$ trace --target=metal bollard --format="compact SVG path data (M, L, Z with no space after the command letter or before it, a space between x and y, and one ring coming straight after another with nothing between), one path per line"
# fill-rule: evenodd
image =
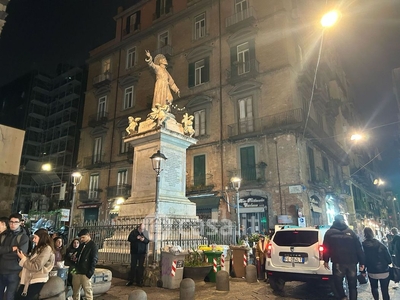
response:
M182 280L180 284L180 298L178 299L185 300L194 300L195 298L195 282L190 278L186 278Z
M130 294L128 300L147 300L147 295L145 291L141 290L135 290L131 293Z
M246 268L246 282L249 283L256 283L257 281L257 271L256 266L252 265L247 265Z
M230 286L229 275L227 271L222 270L216 273L216 290L219 291L228 291L230 290Z
M39 294L39 299L60 300L64 300L65 298L65 285L64 280L57 276L51 276L47 282L44 285L41 290Z

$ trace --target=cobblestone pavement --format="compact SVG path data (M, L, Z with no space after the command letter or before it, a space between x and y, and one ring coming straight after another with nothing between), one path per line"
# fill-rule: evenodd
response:
M249 284L243 279L235 278L231 278L230 283L230 292L224 292L216 291L215 287L215 283L205 282L200 282L196 283L196 299L203 300L226 299L232 300L239 299L247 300L248 299L288 300L310 300L335 299L329 296L326 287L321 286L309 285L304 283L294 282L287 282L285 286L285 291L281 294L274 293L267 283L261 282ZM126 281L118 278L113 278L111 288L107 293L94 298L97 300L113 300L120 299L127 300L132 291L140 288L135 286L127 287L125 285ZM179 289L173 290L163 288L151 287L144 287L142 288L147 294L148 300L180 300ZM372 300L369 283L358 287L358 300ZM391 300L400 299L400 289L394 289L394 284L392 281L389 287Z

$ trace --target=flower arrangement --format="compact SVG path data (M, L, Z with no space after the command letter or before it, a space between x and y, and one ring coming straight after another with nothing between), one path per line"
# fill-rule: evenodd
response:
M217 245L211 246L205 245L201 245L197 248L200 250L205 251L212 251L223 252L224 249L220 246L215 246Z
M186 255L184 264L186 268L187 267L191 267L208 266L211 264L207 262L204 253L204 251L199 249L195 249L191 248L193 249L188 250L188 255Z
M258 233L254 233L248 236L249 243L250 242L256 243L260 240L259 239L260 234Z

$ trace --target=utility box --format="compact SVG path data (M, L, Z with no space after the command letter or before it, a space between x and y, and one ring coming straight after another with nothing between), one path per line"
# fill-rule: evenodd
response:
M164 252L163 250L161 258L161 270L162 274L161 279L163 284L163 288L176 289L180 287L180 284L183 278L183 271L185 256L187 253L179 253Z

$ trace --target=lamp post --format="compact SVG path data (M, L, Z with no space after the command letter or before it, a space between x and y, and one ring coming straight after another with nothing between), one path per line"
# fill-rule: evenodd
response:
M76 192L77 184L78 186L81 182L82 178L82 174L79 172L75 172L71 174L71 182L73 185L73 193L71 205L70 216L70 223L69 221L70 227L72 227L74 210L76 199ZM69 230L68 239L70 242L71 238L72 230Z
M153 169L156 173L156 183L155 204L155 213L154 232L154 236L153 257L153 263L156 263L157 259L158 244L157 237L157 229L158 217L159 195L159 190L160 174L162 170L161 167L161 162L167 159L159 150L157 152L153 154L150 158L152 162L152 167Z
M240 231L241 222L240 221L240 212L239 201L240 195L239 197L239 192L241 181L242 179L239 177L232 177L231 179L231 183L233 187L236 191L236 206L238 230L237 236L238 234L238 239L240 239L241 232Z

